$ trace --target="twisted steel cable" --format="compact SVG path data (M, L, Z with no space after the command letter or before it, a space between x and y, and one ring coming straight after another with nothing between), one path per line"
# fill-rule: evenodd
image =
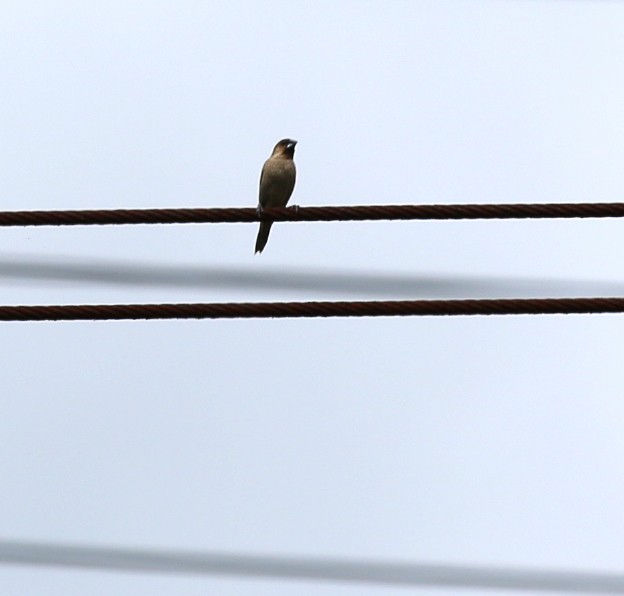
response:
M148 209L76 210L31 211L0 211L0 226L122 225L135 224L242 223L255 223L259 221L292 222L414 220L526 219L565 218L609 218L624 217L624 203L545 203L541 204L465 204L443 205L390 205L274 208L266 209L260 214L253 208L204 208Z
M624 313L624 297L596 297L590 298L475 299L459 300L348 301L227 303L145 304L15 306L0 306L0 321L44 321L111 320L203 319L268 318L364 317L417 316L530 315Z

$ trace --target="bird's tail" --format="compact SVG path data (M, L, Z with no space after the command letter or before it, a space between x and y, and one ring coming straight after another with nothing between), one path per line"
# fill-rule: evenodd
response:
M262 252L266 245L269 237L269 235L273 222L261 222L260 225L259 230L256 241L255 249L255 253Z

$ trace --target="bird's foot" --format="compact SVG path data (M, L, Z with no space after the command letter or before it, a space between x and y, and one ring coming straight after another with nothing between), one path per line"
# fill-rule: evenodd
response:
M264 211L262 206L259 203L258 206L256 208L256 214L259 219L262 215Z
M292 205L291 204L290 209L292 209L296 212L294 213L298 213L300 209L300 206L298 205Z

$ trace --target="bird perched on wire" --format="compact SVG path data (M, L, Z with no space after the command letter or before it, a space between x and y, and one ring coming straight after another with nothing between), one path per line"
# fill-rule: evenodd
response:
M296 169L293 158L297 141L290 139L282 139L275 146L271 155L264 164L260 175L258 212L261 213L263 208L278 207L285 207L290 199L295 185ZM255 253L262 252L266 245L273 222L261 222L255 245Z

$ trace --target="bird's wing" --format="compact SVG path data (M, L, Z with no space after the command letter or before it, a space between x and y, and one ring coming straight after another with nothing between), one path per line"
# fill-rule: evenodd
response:
M263 180L265 172L265 168L266 164L262 166L260 178L259 185L260 193L262 189Z
M270 178L267 174L268 166L267 168L268 160L263 166L261 172L260 180L259 185L259 203L262 207L266 207L269 200L271 185Z

